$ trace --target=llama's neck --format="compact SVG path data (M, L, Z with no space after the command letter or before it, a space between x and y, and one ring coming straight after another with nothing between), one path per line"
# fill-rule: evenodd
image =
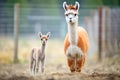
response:
M42 54L44 54L45 50L45 44L42 44L41 49Z
M71 45L77 45L77 39L78 39L77 35L77 31L78 23L73 23L75 24L68 24L68 28L69 40Z

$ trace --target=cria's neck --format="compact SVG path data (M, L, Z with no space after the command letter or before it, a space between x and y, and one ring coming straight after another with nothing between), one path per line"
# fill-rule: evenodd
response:
M42 44L41 49L43 54L45 51L45 44Z

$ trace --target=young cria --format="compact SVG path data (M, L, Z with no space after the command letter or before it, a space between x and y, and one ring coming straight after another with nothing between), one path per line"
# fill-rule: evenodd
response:
M42 43L41 47L37 48L32 48L30 58L30 70L31 74L32 74L36 75L34 74L38 73L39 69L39 64L41 61L41 70L42 74L44 71L44 67L45 55L45 48L47 41L50 36L50 32L49 31L46 35L42 35L42 34L40 31L38 34L40 38Z
M81 69L85 62L86 54L88 50L89 44L88 34L87 33L85 29L81 27L78 27L78 22L79 6L80 6L78 2L75 3L75 6L71 5L67 5L65 1L63 4L63 7L65 11L65 16L68 27L68 32L64 41L64 51L67 57L67 59L68 65L71 71L72 72L76 71L77 72L81 72Z

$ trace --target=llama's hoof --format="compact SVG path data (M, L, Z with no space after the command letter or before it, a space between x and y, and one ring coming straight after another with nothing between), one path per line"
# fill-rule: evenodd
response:
M75 72L75 70L71 70L71 72Z
M81 72L81 69L77 68L76 67L76 72Z
M75 69L73 68L69 70L72 72L75 72Z

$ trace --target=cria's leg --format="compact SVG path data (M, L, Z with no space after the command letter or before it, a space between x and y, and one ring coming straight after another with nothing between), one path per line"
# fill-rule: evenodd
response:
M35 68L36 70L36 60L34 60L33 65L34 63L33 68L33 72L34 76L36 74L35 70L36 72Z
M30 64L29 62L30 66L30 73L34 72L33 71L33 66L34 68L33 64L34 66L33 61L34 63L33 54L34 50L32 50L30 56Z
M38 73L39 69L39 65L40 59L39 61L39 56L37 54L36 59L36 67L35 72Z
M41 71L43 74L44 70L44 60L45 59L41 60Z
M73 59L69 59L69 57L67 60L69 68L70 68L71 72L75 72L75 66L74 68L75 64L74 66L75 62Z
M34 61L32 57L30 60L30 71L32 74L33 70L33 61Z

